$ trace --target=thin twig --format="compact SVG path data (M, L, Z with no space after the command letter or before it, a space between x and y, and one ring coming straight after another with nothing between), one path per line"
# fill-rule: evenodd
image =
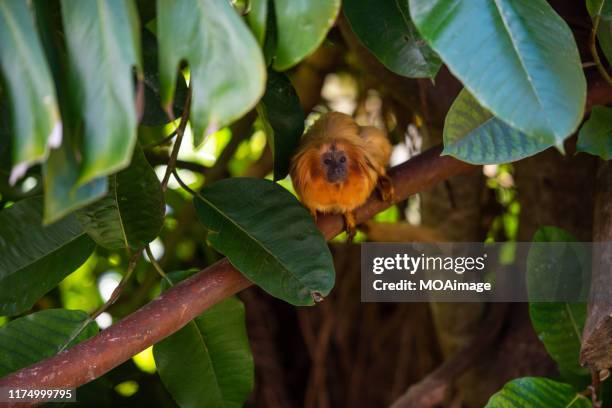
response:
M175 169L171 172L179 184L182 188L193 196L196 197L201 197L199 193L196 192L188 186L184 182L180 177Z
M597 33L599 26L601 18L601 7L603 7L603 3L602 1L600 8L593 18L593 24L592 26L589 44L590 51L594 60L594 62L599 72L604 79L608 84L612 85L612 79L608 73L603 65L598 53L596 43Z
M119 297L123 289L129 280L142 254L142 248L132 255L128 264L128 267L125 274L117 286L113 291L110 298L87 318L73 333L70 337L58 351L60 352L67 348L82 332L82 331L100 315L108 309Z
M179 125L176 131L177 136L169 159L164 177L161 184L163 191L167 191L167 186L170 176L176 165L178 155L184 134L189 118L190 111L191 93L191 87L189 87Z
M145 248L145 251L148 257L150 262L158 273L166 282L170 287L174 286L172 282L168 277L166 273L163 270L153 255L149 245L147 244Z
M139 74L137 78L136 92L135 105L137 119L137 123L140 123L144 114L145 105L145 101L144 90L145 89L142 74Z
M177 132L177 129L174 129L169 135L158 141L152 142L141 147L144 149L149 149L166 143L176 136Z

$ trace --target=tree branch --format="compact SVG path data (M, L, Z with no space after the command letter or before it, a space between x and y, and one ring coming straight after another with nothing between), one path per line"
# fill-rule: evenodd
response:
M190 321L215 304L248 287L252 284L224 258L165 292L148 304L97 335L52 357L0 379L0 387L23 388L57 388L78 387L101 376L139 352L177 331ZM435 147L390 170L389 174L392 179L398 201L404 200L411 195L426 189L451 176L480 168L446 156L440 156L441 148ZM319 216L317 226L329 240L343 230L342 216L337 215ZM389 203L383 202L374 195L369 201L356 211L357 222L362 222L388 207Z
M459 377L476 363L482 359L498 337L504 323L508 305L504 303L492 303L487 316L480 326L481 328L469 344L445 362L419 382L413 385L399 398L392 404L390 408L429 408L442 404L447 396L449 390Z
M583 332L583 339L580 359L582 364L586 365L596 372L612 367L612 273L610 269L612 262L612 163L608 161L601 164L597 179L597 189L594 216L594 247L592 265L591 292L587 318Z

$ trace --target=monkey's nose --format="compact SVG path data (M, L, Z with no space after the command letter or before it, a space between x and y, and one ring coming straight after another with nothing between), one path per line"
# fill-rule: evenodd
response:
M329 182L333 183L340 182L344 181L345 176L345 172L343 168L339 166L334 166L330 168L329 169L327 173L327 178Z

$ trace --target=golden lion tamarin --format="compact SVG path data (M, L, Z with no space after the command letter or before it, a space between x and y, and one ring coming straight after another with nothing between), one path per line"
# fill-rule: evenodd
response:
M324 213L341 213L344 217L346 229L349 235L349 240L354 237L356 225L353 210L363 204L377 185L383 200L391 201L393 197L393 188L386 171L391 152L391 144L382 130L371 126L360 126L348 115L336 112L331 112L322 116L303 136L297 151L292 159L290 174L295 190L303 203L316 219L316 211Z

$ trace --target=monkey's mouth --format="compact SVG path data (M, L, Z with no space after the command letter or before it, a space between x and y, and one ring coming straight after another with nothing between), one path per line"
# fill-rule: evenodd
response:
M342 184L346 179L346 175L344 172L340 172L338 171L334 172L330 171L329 173L328 171L326 178L329 183L334 184Z

